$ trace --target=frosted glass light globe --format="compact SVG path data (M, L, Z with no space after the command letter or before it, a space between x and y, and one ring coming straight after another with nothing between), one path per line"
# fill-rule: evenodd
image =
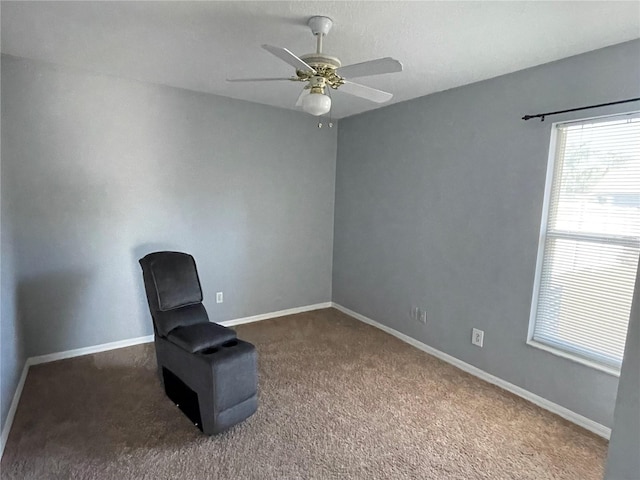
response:
M319 116L325 114L330 111L331 105L331 98L326 95L319 93L309 93L303 100L302 105L304 111L310 114L315 116Z

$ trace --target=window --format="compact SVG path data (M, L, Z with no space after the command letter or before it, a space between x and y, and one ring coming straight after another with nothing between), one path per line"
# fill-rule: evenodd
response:
M553 133L530 323L529 344L533 345L618 375L623 356L637 267L640 254L640 113L555 125Z

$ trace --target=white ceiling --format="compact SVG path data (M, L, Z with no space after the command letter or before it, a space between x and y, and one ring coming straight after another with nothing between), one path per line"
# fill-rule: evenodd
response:
M299 55L315 51L315 40L305 23L311 15L325 15L334 19L334 26L325 41L325 52L339 57L344 65L387 56L395 57L404 64L404 72L356 79L361 83L394 93L393 103L485 79L640 37L640 1L545 2L541 1L505 2L388 2L366 1L265 2L2 2L1 6L1 45L3 53L86 69L94 72L199 91L292 109L303 84L290 82L246 84L231 84L224 80L231 77L290 76L294 70L259 47L264 43L285 47ZM333 93L333 117L341 118L381 106L337 91Z

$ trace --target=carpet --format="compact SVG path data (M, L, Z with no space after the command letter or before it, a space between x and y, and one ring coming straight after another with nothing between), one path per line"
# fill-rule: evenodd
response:
M153 344L146 344L34 366L30 369L0 467L2 479L392 479L532 479L601 480L608 442L518 397L463 372L335 309L324 309L235 327L240 337L255 344L259 355L259 409L252 418L224 433L210 438L201 434L164 394L157 379Z

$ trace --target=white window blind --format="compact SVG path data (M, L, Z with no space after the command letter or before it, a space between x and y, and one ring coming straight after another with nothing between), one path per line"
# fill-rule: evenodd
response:
M579 123L556 125L555 157L551 182L541 233L541 248L532 307L532 341L619 372L623 354L640 251L640 115L626 115Z

